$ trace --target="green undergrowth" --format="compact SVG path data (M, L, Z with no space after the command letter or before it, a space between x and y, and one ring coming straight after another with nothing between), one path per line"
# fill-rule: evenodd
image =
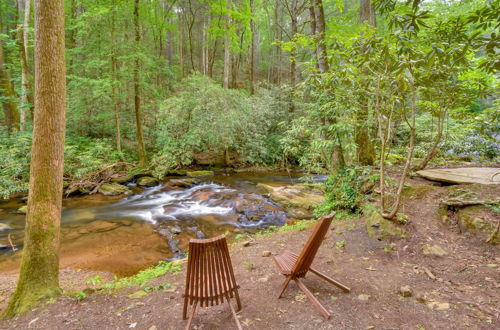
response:
M102 285L100 289L113 291L122 289L128 287L135 286L139 286L144 287L151 280L159 277L164 275L168 273L176 273L181 271L181 267L178 262L164 261L160 261L156 266L145 269L132 276L119 279L115 277L115 278L112 282Z
M93 286L95 289L87 289L79 291L66 293L66 295L74 297L78 300L82 300L86 298L88 294L95 291L106 292L114 292L129 287L140 286L146 293L163 290L171 286L170 282L164 282L159 285L148 285L149 281L169 273L175 274L181 271L181 264L177 261L160 261L157 265L143 270L132 276L121 278L115 277L113 281L104 284L102 279L99 275L87 279L86 283Z

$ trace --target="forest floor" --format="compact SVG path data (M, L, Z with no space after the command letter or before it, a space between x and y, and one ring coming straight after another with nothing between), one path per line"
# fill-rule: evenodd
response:
M282 231L244 238L232 243L230 250L243 308L238 315L244 329L500 329L500 258L498 247L460 233L457 227L441 224L438 215L439 200L447 194L447 187L438 186L421 179L411 179L414 193L405 196L403 212L408 215L407 236L391 241L381 241L367 237L364 218L334 222L314 262L315 267L352 288L349 294L309 273L303 281L333 316L326 321L292 282L282 298L277 300L278 290L284 278L278 272L272 258L263 256L264 250L277 254L286 249L299 252L313 229ZM67 296L63 296L17 318L0 322L0 328L35 329L182 329L187 324L182 318L182 291L186 272L184 267L178 274L168 274L152 280L151 286L169 281L172 286L168 289L130 297L140 287L129 287L113 294L95 292L82 300ZM199 308L193 322L193 329L234 329L235 325L227 304L215 307ZM80 290L90 285L84 280L98 273L83 270L65 269L61 274L63 288L67 291ZM0 289L7 295L14 288L16 275L0 275ZM422 247L426 245L437 245L447 252L445 256L424 255ZM405 298L400 291L407 285L412 295ZM500 185L487 188L499 196ZM100 273L108 281L112 276ZM0 302L0 308L5 308L5 302Z

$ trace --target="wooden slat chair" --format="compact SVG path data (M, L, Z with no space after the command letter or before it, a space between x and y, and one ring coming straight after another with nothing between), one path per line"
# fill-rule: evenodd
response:
M189 245L189 251L184 300L183 319L187 319L187 314L188 304L193 306L186 329L190 328L196 309L197 305L208 307L221 304L226 300L229 305L234 318L237 324L238 329L242 329L233 307L230 302L230 298L235 298L237 303L238 311L241 310L241 304L238 292L239 287L236 282L228 249L224 234L214 238L208 239L191 239Z
M350 288L329 277L315 269L311 267L312 263L321 244L324 239L335 213L322 217L316 225L312 233L299 256L289 251L273 257L280 271L286 278L281 287L278 299L281 298L290 281L294 280L298 286L305 294L315 307L318 308L322 315L327 319L331 316L328 312L302 282L301 279L310 271L325 280L337 286L346 292L350 292Z

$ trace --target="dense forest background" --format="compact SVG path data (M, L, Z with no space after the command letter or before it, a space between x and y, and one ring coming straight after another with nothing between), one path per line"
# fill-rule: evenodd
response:
M312 172L335 171L357 166L404 164L404 175L409 171L450 160L492 162L499 161L500 104L498 100L498 37L500 6L498 1L472 0L452 1L324 0L66 0L67 124L65 181L78 180L109 166L132 164L151 169L159 177L172 168L192 165L213 166L299 166ZM35 110L33 106L33 0L0 0L0 101L4 110L0 115L0 195L7 197L27 190L32 122Z

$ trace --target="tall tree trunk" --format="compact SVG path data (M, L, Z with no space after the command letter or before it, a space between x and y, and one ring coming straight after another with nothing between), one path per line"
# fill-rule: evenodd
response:
M362 23L366 23L365 22L374 27L376 26L376 19L375 10L373 5L372 0L360 0L360 20Z
M322 0L315 0L315 4L317 13L316 22L317 34L316 38L317 42L317 47L318 65L322 76L329 71L329 66L327 58L327 51L325 37L325 32L326 26L325 21L324 10ZM326 133L325 138L334 140L333 152L331 159L331 167L335 170L339 170L345 167L345 162L342 138L337 131L332 134ZM322 116L320 120L327 130L326 126L335 125L337 122L337 117L329 118ZM327 93L331 93L331 91L327 91Z
M292 45L289 61L290 61L290 95L289 112L292 113L295 111L295 105L294 100L296 88L296 78L297 74L296 63L297 47L294 45ZM292 40L293 42L298 32L297 20L298 20L297 4L297 0L291 0L291 32Z
M255 91L255 54L256 40L255 36L256 32L255 27L255 15L254 0L250 0L250 10L251 16L250 20L251 40L250 50L249 69L250 77L249 75L250 87L250 94L253 95Z
M20 127L21 131L25 129L26 121L26 113L28 109L32 115L33 103L34 105L32 94L31 92L30 75L28 56L28 38L31 4L31 0L25 0L24 5L24 16L23 25L18 27L18 34L21 68L21 102Z
M19 129L19 125L20 119L13 84L12 86L11 78L10 74L4 66L5 62L4 63L3 44L0 39L0 85L3 89L3 93L2 93L5 98L3 102L3 107L6 123L7 128L9 132ZM1 23L0 25L0 31L1 29Z
M375 151L374 144L370 137L369 106L369 98L365 95L360 95L360 107L355 114L356 119L355 130L355 140L357 161L361 164L370 166L375 163ZM376 19L374 7L370 0L360 0L360 20L362 23L366 23L373 27L376 27Z
M139 165L141 167L147 166L148 162L147 161L144 143L143 126L143 121L141 107L141 100L140 77L140 62L137 56L135 60L134 77L134 101L136 124L137 146ZM137 47L139 47L141 40L141 34L139 22L139 0L134 0L134 17L135 35L135 39Z
M41 299L59 294L59 253L61 206L62 202L64 155L66 74L65 61L64 0L38 0L35 7L35 105L36 109L34 122L29 191L24 244L19 278L16 289L2 317L11 317L29 310Z
M115 131L116 147L118 152L122 152L121 141L121 135L120 114L120 110L118 100L118 96L117 85L118 81L117 70L117 61L116 38L116 4L115 0L113 0L113 4L111 22L111 37L112 51L111 58L112 80L112 99L115 118Z
M230 30L230 24L231 18L229 12L226 15L226 22L225 27L226 29L224 39L224 57L223 80L223 88L229 88L229 83L231 64L230 43L231 39ZM231 7L231 0L226 0L226 8L228 12Z
M273 67L271 71L271 81L276 84L281 85L281 69L282 49L279 44L275 44L274 47L275 54L274 54L272 63ZM282 13L283 7L282 9L280 5L280 1L276 1L275 4L274 21L275 19L274 30L275 34L274 41L282 41L282 31L280 26L282 18Z
M309 8L310 17L311 35L313 36L315 45L318 45L317 44L316 36L317 32L316 16L314 3L313 5L312 1L311 4ZM314 46L313 51L312 49L312 54L316 59L320 58L318 56L318 50L317 46ZM319 72L319 64L317 60L316 63L316 68Z
M185 59L184 40L184 36L183 21L182 17L183 17L182 13L178 13L178 19L179 39L178 45L179 49L179 65L180 67L181 77L182 79L185 75Z

